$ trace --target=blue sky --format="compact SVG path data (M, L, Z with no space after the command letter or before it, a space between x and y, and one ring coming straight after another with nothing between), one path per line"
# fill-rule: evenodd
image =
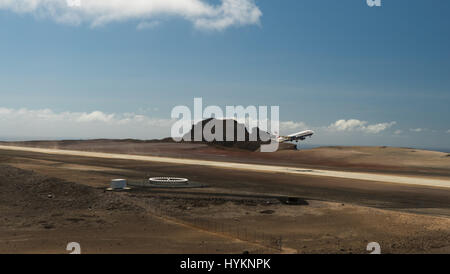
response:
M125 14L116 12L106 22L99 20L100 15L78 10L72 14L70 9L57 6L66 0L55 0L55 12L49 14L45 7L26 7L28 0L19 0L24 6L18 7L5 0L0 1L0 124L5 130L0 136L6 138L74 138L119 137L154 138L170 135L166 121L175 105L193 105L193 97L202 97L205 105L280 105L280 119L285 122L285 131L307 128L316 129L317 135L308 143L351 145L383 145L450 148L450 16L450 2L445 0L382 0L382 7L369 8L364 0L256 0L229 0L223 1L171 0L178 9L169 9L162 4L159 10L130 10ZM156 128L143 129L139 124L142 117ZM368 131L370 125L384 125L380 131ZM224 2L236 4L228 10L219 5ZM91 122L79 123L80 116L93 118ZM126 125L123 117L132 117L133 125ZM81 0L81 5L100 0Z

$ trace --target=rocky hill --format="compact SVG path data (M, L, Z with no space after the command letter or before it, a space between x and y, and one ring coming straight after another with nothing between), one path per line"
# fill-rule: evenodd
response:
M271 135L267 132L263 131L256 127L249 131L244 124L238 123L237 121L229 119L222 120L211 118L202 121L192 126L192 130L183 137L184 142L188 141L196 143L203 143L214 146L229 148L235 148L252 151L256 151L260 148L261 144L269 143ZM202 140L196 142L196 134L200 137L197 138ZM210 135L208 136L204 136L203 132ZM222 130L219 129L221 126Z

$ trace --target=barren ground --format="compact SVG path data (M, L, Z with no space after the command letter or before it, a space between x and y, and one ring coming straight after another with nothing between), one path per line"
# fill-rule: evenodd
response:
M181 158L215 160L237 162L309 167L342 170L420 175L426 176L433 175L450 176L450 154L448 153L407 148L385 147L325 147L296 151L289 149L284 149L283 143L279 152L271 153L263 153L209 146L204 144L184 143L170 143L147 142L131 140L88 140L84 141L42 141L20 142L0 142L3 145L11 145L46 148L74 150L113 153L120 153L138 155L163 156Z
M246 250L252 253L368 253L365 248L369 242L379 242L383 253L450 253L450 190L429 187L402 185L337 178L319 178L306 175L268 174L220 169L137 161L68 156L0 150L0 208L2 213L0 224L0 253L68 253L65 249L68 242L80 242L83 253L240 253ZM450 168L446 154L390 148L325 148L302 152L282 151L274 154L298 153L290 158L296 160L288 165L309 165L341 169L332 162L350 163L344 168L361 171L368 165L371 172L403 173L446 178ZM93 151L154 154L160 148L160 156L184 156L220 159L227 155L226 160L246 161L241 151L227 151L195 145L184 145L176 154L177 148L167 149L168 144L154 144L139 148L137 144L111 145L107 142L104 147L88 149ZM108 192L104 190L110 179L123 177L136 182L150 176L182 176L210 187L197 189L161 189L135 188L128 192ZM306 201L308 205L286 205L281 198L294 195ZM262 159L262 155L245 152L249 161L269 163L274 158ZM283 250L276 250L273 239L281 239ZM83 147L64 147L68 149L89 150ZM376 157L385 159L379 165L375 162ZM321 157L327 159L315 164ZM421 165L423 170L414 170ZM298 155L308 153L308 157Z

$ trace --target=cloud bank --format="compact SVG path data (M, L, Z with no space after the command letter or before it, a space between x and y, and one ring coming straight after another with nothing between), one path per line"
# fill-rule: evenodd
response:
M49 109L6 108L0 106L0 140L60 139L86 139L105 138L122 139L126 138L147 139L158 139L170 136L172 125L177 121L174 119L155 118L138 113L107 113L102 111L82 112L73 112L67 111L59 112ZM344 142L350 143L363 140L370 142L372 138L380 138L377 134L388 129L396 124L395 122L370 124L356 119L339 120L329 126L312 126L300 121L280 121L280 134L285 135L307 129L312 129L318 134L312 141L324 144L332 144L338 142L342 136ZM341 132L352 132L353 140L349 140L347 135L337 134ZM244 119L241 123L247 123ZM260 121L270 123L271 121Z
M31 110L24 108L18 109L0 108L0 137L4 139L53 139L68 138L72 139L107 138L128 138L151 139L155 138L166 137L170 135L170 128L174 121L169 119L163 119L151 118L147 116L133 113L113 114L115 113L105 113L100 111L86 112L55 112L49 109Z
M6 139L10 140L19 139L81 139L104 138L127 138L150 139L164 138L170 136L172 126L176 120L172 119L166 119L152 118L145 115L133 113L106 113L101 111L83 112L56 112L50 109L43 109L33 110L25 108L16 109L0 107L0 139ZM287 134L306 129L306 124L302 122L287 121L279 122L282 133ZM245 120L239 120L240 123L249 123ZM271 121L261 121L269 123Z
M377 134L390 128L396 124L396 122L395 121L391 122L380 123L374 124L370 124L369 125L367 121L362 121L355 119L351 119L347 120L339 120L329 126L328 129L334 131L358 131L370 134Z
M0 0L0 9L7 10L22 14L32 14L41 18L51 18L57 22L75 25L88 24L93 27L100 26L113 22L134 21L138 21L141 27L149 20L160 17L172 16L185 19L193 24L197 29L216 30L223 30L232 26L242 26L259 24L262 13L261 11L253 0L221 0L219 4L213 4L209 1L205 0Z

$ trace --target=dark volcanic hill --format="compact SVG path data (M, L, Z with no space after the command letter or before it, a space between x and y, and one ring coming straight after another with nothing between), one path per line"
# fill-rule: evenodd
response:
M204 143L216 146L230 148L235 148L253 151L258 150L262 144L270 143L270 133L261 130L257 127L254 128L249 132L244 124L241 124L234 120L230 119L223 120L211 118L209 118L198 123L192 126L191 131L183 137L184 141L188 140L195 143ZM198 135L197 142L195 138L196 133ZM205 136L204 133L204 132L210 136Z

